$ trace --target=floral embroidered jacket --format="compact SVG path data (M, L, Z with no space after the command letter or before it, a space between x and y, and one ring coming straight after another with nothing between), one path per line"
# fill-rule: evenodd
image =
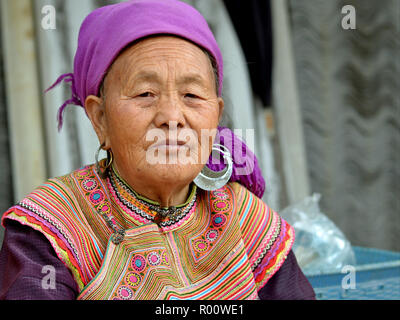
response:
M258 198L238 183L231 183L216 191L206 192L193 186L186 203L179 207L174 215L169 215L159 223L155 223L156 212L153 203L137 194L113 171L107 179L100 179L93 165L84 167L66 176L51 179L5 213L2 220L15 220L40 232L48 239L60 260L69 268L80 290L79 299L257 299L259 291L280 268L291 249L294 239L294 229ZM110 226L110 221L125 233L120 243L111 241L115 232Z

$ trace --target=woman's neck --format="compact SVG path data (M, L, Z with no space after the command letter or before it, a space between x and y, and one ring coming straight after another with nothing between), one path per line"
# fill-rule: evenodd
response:
M147 181L140 181L146 179L135 179L135 181L131 181L118 170L117 166L113 164L112 169L117 176L139 196L157 203L163 208L174 207L184 204L187 200L189 196L190 192L190 183L177 185L175 181L170 184L168 183L154 183Z

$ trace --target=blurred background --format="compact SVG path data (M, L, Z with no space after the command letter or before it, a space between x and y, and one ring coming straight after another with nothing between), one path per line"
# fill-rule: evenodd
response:
M240 129L255 129L255 148L267 185L264 201L277 212L315 193L321 194L320 209L341 230L352 245L399 251L400 211L400 76L400 39L399 35L400 1L396 0L270 0L187 0L207 18L222 50L225 62L224 97L226 106L225 125ZM73 72L73 62L80 24L92 9L118 1L89 0L0 0L0 183L0 213L5 211L50 177L66 174L86 164L93 163L98 141L82 107L71 106L66 109L63 130L58 133L56 116L59 106L70 97L70 88L64 84L44 95L45 90L63 73ZM342 8L349 4L354 10Z

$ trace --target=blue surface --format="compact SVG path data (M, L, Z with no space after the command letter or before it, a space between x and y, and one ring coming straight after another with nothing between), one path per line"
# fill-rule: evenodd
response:
M316 293L317 299L324 300L360 300L371 299L400 300L400 252L395 252L370 248L357 247L353 247L356 259L355 274L355 289L343 289L342 284L343 278L349 273L336 273L311 276L307 276Z

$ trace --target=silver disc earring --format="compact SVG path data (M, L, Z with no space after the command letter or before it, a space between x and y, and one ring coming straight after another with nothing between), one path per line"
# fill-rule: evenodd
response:
M231 177L233 169L233 162L231 154L229 150L225 146L218 144L214 144L212 148L212 152L217 152L221 153L225 161L226 166L223 170L219 171L214 171L209 168L205 165L202 170L194 180L194 182L199 188L204 190L211 191L216 190L226 185Z

